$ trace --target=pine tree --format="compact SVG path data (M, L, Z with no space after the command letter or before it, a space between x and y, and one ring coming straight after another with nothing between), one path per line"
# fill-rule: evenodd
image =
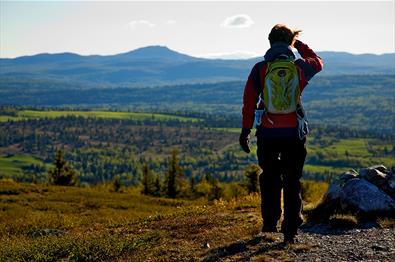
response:
M142 193L145 195L150 195L153 193L152 190L152 182L151 173L150 171L147 163L145 163L143 167L143 176L142 181L143 189Z
M156 176L154 184L154 190L153 195L156 196L161 196L161 182L159 176Z
M116 175L113 180L113 188L115 192L118 192L120 190L122 185L121 181L121 177L118 175Z
M259 192L258 183L258 177L261 171L260 167L254 164L251 164L245 171L245 176L248 178L247 189L249 193Z
M57 150L54 161L54 167L53 169L49 171L49 175L53 183L53 184L58 185L68 186L69 185L74 185L76 181L75 181L77 173L63 157L63 153L62 150Z
M171 158L169 162L169 167L166 179L166 195L170 198L175 198L179 192L178 187L180 182L183 177L184 176L178 163L177 150L173 149Z
M193 174L190 179L190 191L193 196L196 192L196 182L195 177Z

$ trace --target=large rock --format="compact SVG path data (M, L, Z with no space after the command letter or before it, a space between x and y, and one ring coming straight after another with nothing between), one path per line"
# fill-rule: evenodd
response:
M384 166L372 166L374 167L365 168L361 169L359 173L361 177L362 178L379 187L380 188L381 188L386 184L387 178L387 174L383 172L387 171L386 170Z
M386 169L383 165L376 165L378 166L374 166L367 168L365 168L360 170L360 177L375 185L380 189L382 190L394 199L395 199L395 175L391 171Z
M395 200L390 193L390 184L395 187L395 174L387 174L382 172L381 170L385 171L383 166L375 166L374 167L363 169L361 176L355 171L349 171L337 177L331 184L328 189L320 206L320 210L328 215L335 212L342 212L346 213L351 212L362 214L388 214L395 215Z
M330 202L339 200L344 198L344 194L343 189L347 182L352 179L357 177L358 175L355 170L350 170L337 177L331 184L328 189L324 197L324 202L330 203L328 202Z
M363 179L354 178L354 179L349 180L343 189L343 193L341 203L342 208L347 209L353 210L360 213L385 213L387 214L395 211L395 200L393 199L382 191L375 185Z

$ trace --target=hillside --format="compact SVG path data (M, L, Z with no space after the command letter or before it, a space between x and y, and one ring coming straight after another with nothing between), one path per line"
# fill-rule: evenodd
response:
M239 127L241 120L240 114L241 110L244 82L227 82L207 84L195 84L140 88L76 88L72 83L55 85L50 82L42 81L34 82L19 80L0 79L0 104L5 105L60 107L89 108L112 108L126 110L152 112L169 112L175 114L183 112L203 114L207 113L232 115L232 121L226 126L231 127ZM391 75L359 75L319 76L310 81L302 97L311 124L324 124L349 128L381 132L394 135L395 129L395 77Z
M123 183L130 185L139 184L144 164L148 163L155 176L161 179L167 171L169 157L174 149L178 150L181 168L188 179L195 178L198 182L206 173L223 182L240 181L244 180L244 172L249 165L257 162L255 154L246 154L241 151L237 142L240 129L234 115L212 114L204 114L193 116L184 116L165 114L99 111L33 110L19 110L14 108L4 109L0 112L0 178L12 178L18 181L28 181L47 182L47 173L51 166L56 150L62 147L66 158L80 174L79 179L81 183L94 184L112 180L119 175ZM384 164L389 167L395 166L394 156L393 137L373 132L354 129L328 127L324 125L313 126L308 142L309 153L306 162L304 178L327 181L334 176L351 168L356 169L377 164ZM252 145L253 153L256 149L254 139Z
M62 82L67 85L71 82L77 86L95 86L100 85L108 87L128 87L147 86L182 83L201 83L238 80L244 81L252 66L263 58L257 58L245 60L227 60L198 58L179 53L163 46L149 46L121 54L106 56L93 55L89 56L83 56L71 53L51 54L42 54L20 57L13 59L0 59L0 79L15 80L16 84L20 80L38 81L43 80L53 82L55 86ZM362 55L356 55L340 52L322 52L318 54L325 60L325 70L321 75L348 74L395 74L395 54L372 55L368 54ZM8 87L3 84L1 88Z
M19 184L8 181L0 181L0 244L0 261L7 261L115 261L245 261L316 261L320 259L326 261L343 261L351 259L362 261L391 261L395 252L393 244L395 239L392 220L382 220L379 227L372 227L363 223L343 228L329 225L306 226L299 230L298 238L299 243L287 246L281 244L282 238L281 234L259 234L261 223L258 195L251 195L230 201L176 200L143 196L133 189L115 193L104 187L85 188ZM315 193L318 197L323 194L322 190Z

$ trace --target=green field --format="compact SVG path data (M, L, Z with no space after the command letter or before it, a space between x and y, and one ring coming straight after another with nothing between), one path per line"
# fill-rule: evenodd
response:
M2 177L17 178L21 176L25 173L25 169L32 165L46 166L44 167L48 168L50 165L46 165L40 160L29 155L0 155L0 174Z
M68 116L88 117L95 118L122 119L130 119L137 120L154 119L162 121L176 120L185 122L188 121L194 122L201 121L199 118L185 117L180 116L163 114L151 113L129 112L122 112L100 111L59 111L51 110L47 111L25 110L16 111L16 116L8 116L6 115L0 116L0 122L12 121L16 121L24 119L54 118Z

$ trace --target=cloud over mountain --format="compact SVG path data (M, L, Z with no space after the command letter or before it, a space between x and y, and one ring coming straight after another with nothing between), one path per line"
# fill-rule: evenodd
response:
M151 28L156 26L155 24L149 21L145 20L133 20L135 21L130 21L129 24L130 28L135 29L140 26L149 27Z
M246 28L251 26L255 23L254 22L251 18L251 17L245 14L239 14L229 17L225 18L225 20L221 23L221 27L230 28Z

